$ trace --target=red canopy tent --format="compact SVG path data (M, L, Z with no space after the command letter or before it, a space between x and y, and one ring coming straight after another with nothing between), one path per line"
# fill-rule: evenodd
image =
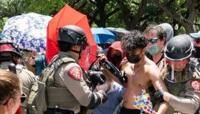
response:
M48 24L47 37L47 48L46 53L47 61L49 62L52 58L52 57L58 53L57 41L58 37L58 29L63 26L72 24L81 27L84 31L86 35L89 46L84 51L81 58L79 62L80 62L81 67L85 70L87 70L93 61L95 61L96 57L96 52L97 46L93 38L88 21L87 16L79 12L67 5L65 5L50 21Z

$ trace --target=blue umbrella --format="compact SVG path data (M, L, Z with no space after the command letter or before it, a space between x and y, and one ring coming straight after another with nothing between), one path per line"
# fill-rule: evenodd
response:
M112 32L117 35L118 34L126 34L131 32L123 28L119 28L111 27L107 27L106 29Z
M115 34L118 40L120 39L126 34L130 33L131 32L123 28L107 27L105 28Z
M104 28L91 28L92 33L95 40L97 44L102 44L111 43L116 40L116 36L111 32L108 30Z
M16 16L9 18L4 27L2 33L11 38L15 44L16 43L19 47L19 48L24 49L33 50L39 52L44 52L46 49L46 35L47 27L48 23L51 18L50 16L47 16L35 13L26 13L28 14L24 14Z

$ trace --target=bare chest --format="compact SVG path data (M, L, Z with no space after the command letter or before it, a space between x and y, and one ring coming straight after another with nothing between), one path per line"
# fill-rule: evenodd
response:
M148 87L150 80L149 76L148 76L143 67L136 69L131 68L128 70L127 71L127 72L125 70L126 75L127 73L128 78L128 87L134 89L132 88L139 89L144 89L148 88Z

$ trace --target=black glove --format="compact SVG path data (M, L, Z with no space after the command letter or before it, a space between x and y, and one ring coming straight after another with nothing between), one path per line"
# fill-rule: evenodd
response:
M102 72L100 71L93 71L89 70L88 73L90 83L90 87L91 87L93 91L95 89L97 85L99 85L104 84L105 80L105 77L104 77Z
M102 72L100 71L93 71L89 70L88 73L90 77L90 79L92 83L103 84L105 81L105 77L104 77Z
M153 99L154 100L157 102L161 103L164 102L163 95L160 91L157 90L154 94Z

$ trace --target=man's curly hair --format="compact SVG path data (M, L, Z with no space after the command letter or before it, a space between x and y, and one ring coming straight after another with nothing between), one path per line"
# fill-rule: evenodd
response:
M121 40L122 44L122 47L124 51L127 51L135 49L142 49L146 47L148 43L147 39L145 39L143 35L140 31L136 30L131 31L129 34L124 35Z

